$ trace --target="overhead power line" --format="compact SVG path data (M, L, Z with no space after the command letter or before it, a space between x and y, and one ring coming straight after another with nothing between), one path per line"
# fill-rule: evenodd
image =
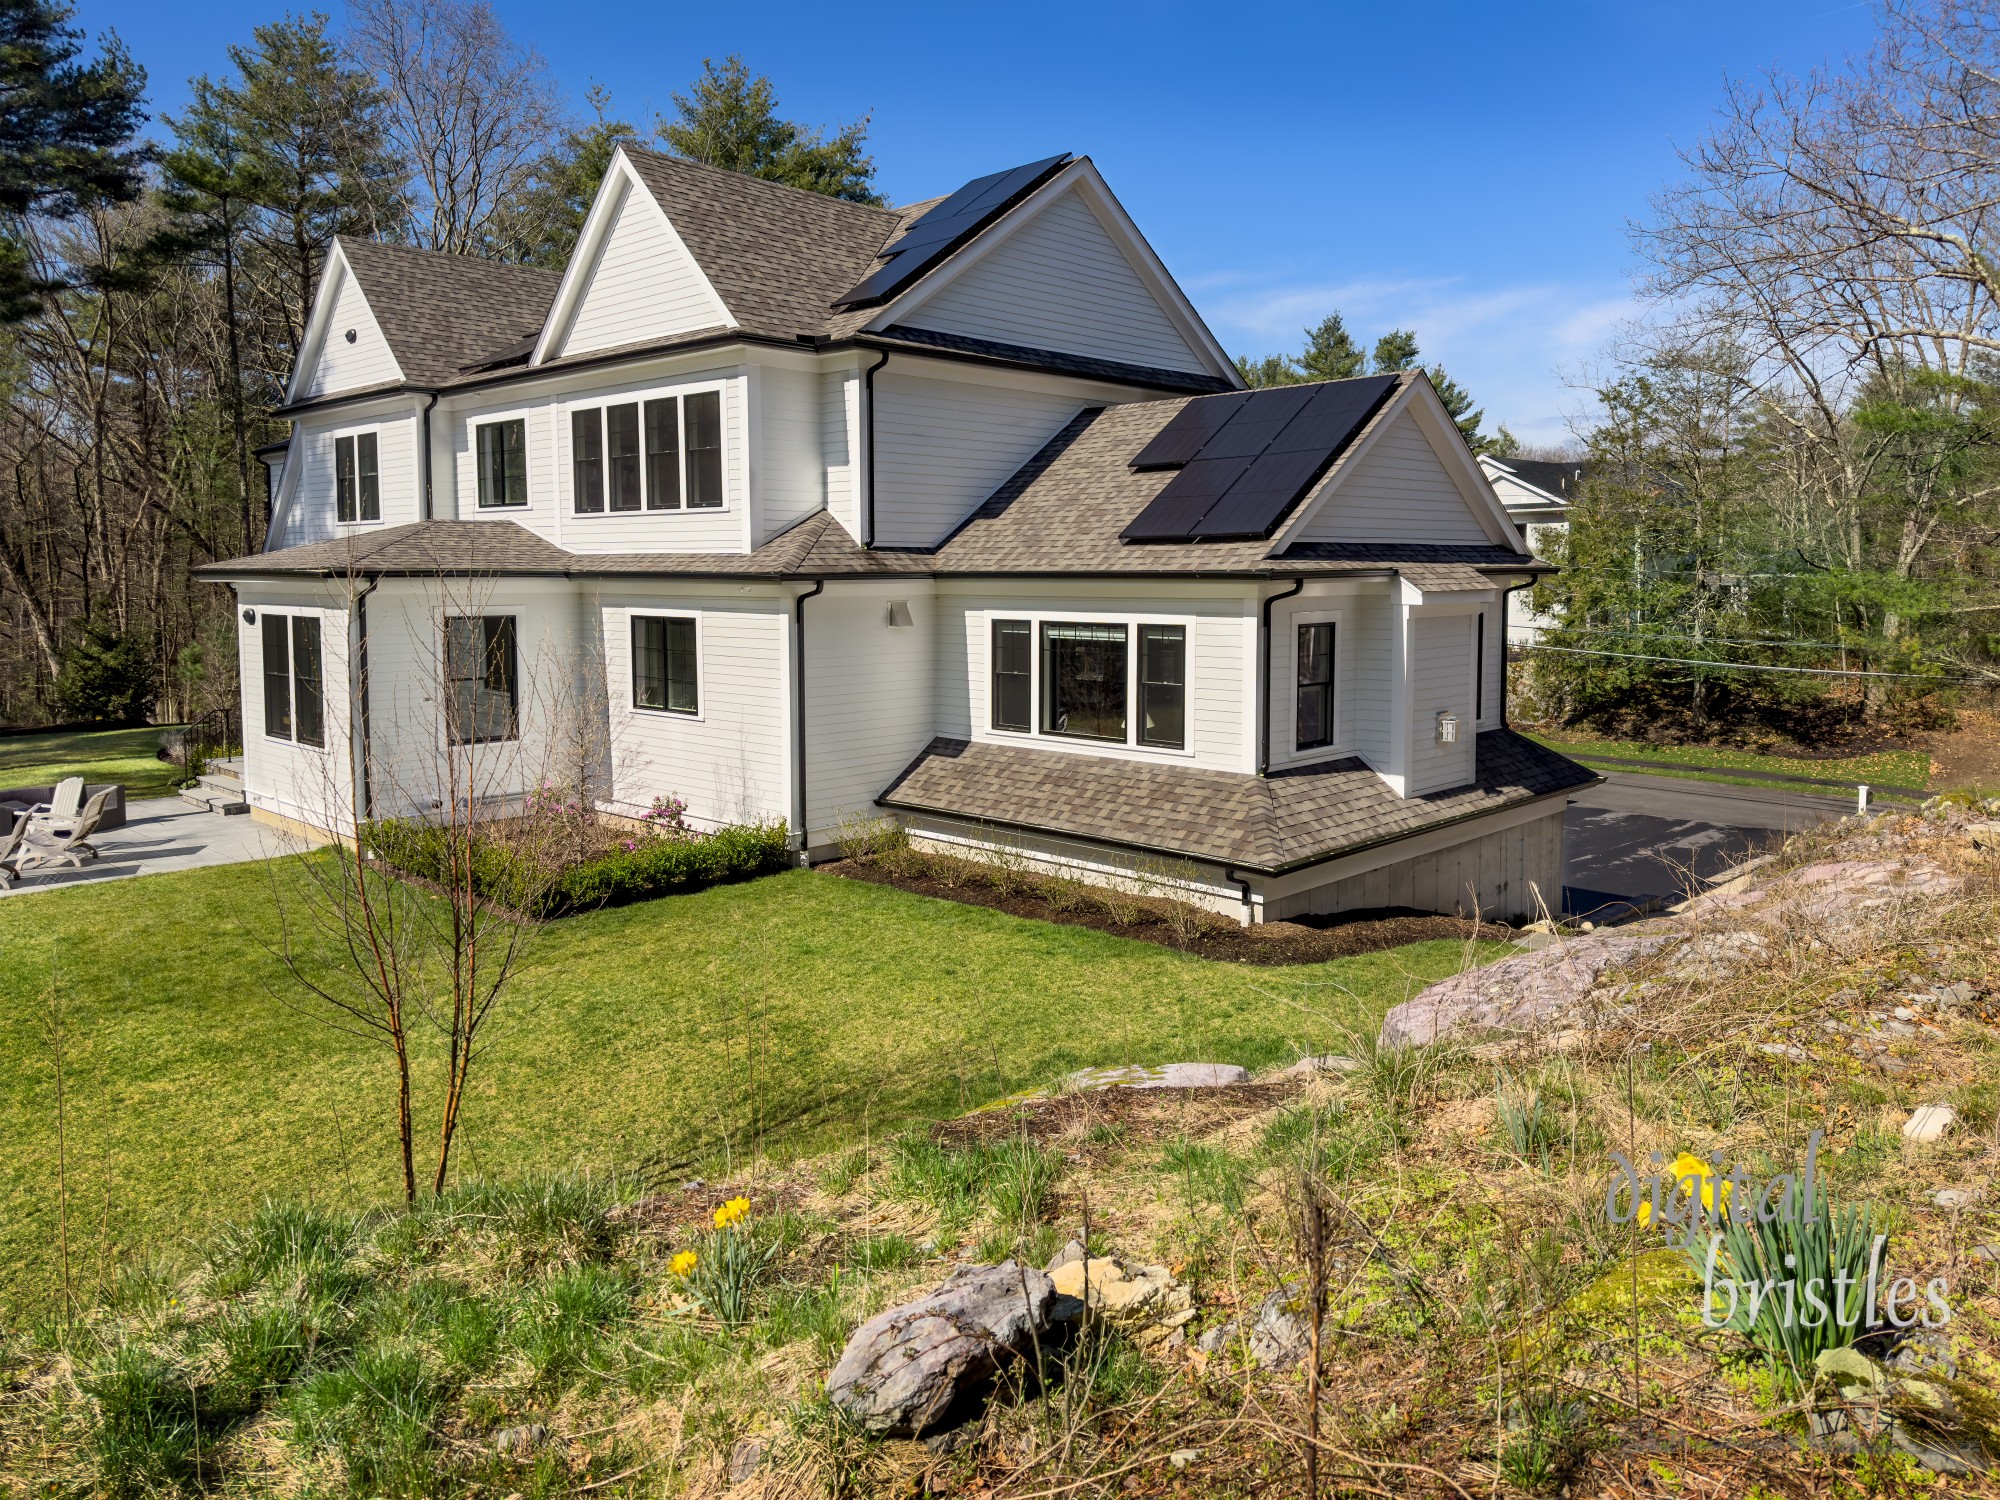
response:
M1525 643L1520 649L1584 656L1700 667L1724 671L1739 671L1843 677L1895 678L1920 680L1940 684L1993 686L1995 679L1970 677L1944 678L1922 673L1748 664L1706 659L1682 658Z

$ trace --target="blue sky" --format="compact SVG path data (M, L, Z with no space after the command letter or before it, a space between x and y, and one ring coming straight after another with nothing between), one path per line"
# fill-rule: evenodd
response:
M870 114L880 187L896 202L939 194L978 174L1066 150L1091 156L1228 349L1255 354L1298 348L1301 328L1337 306L1361 336L1407 325L1487 409L1527 441L1560 441L1617 324L1636 312L1628 225L1677 170L1675 152L1706 129L1724 75L1833 65L1869 44L1876 17L1866 0L1621 0L1617 3L1256 3L1049 4L664 6L652 0L495 1L510 29L540 50L578 103L591 82L609 87L616 110L645 128L708 57L736 51L775 81L784 113L819 124ZM92 32L114 27L149 70L156 108L175 109L192 74L225 68L224 48L276 12L274 5L81 0L78 20Z

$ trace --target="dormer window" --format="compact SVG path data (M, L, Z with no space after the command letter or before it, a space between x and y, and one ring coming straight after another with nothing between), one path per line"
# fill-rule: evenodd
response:
M697 392L572 410L571 419L573 504L576 514L722 508L724 504L720 391Z

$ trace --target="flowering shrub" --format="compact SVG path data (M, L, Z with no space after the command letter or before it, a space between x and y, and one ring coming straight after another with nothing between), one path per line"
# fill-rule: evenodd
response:
M658 839L684 840L696 836L686 823L687 802L675 796L669 795L655 798L649 810L640 816L641 829L639 833L621 841L621 847L628 852L635 852L647 841Z

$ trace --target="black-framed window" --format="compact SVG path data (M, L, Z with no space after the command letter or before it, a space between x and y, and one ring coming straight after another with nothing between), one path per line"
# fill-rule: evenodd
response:
M1301 751L1330 746L1334 740L1334 676L1335 624L1329 621L1299 624L1297 643L1297 689L1295 723L1295 747Z
M604 471L601 408L572 411L571 418L571 439L574 511L580 514L602 513L604 506Z
M526 506L528 502L525 460L525 419L516 419L481 424L476 427L478 478L478 505L482 508Z
M335 442L336 496L336 519L342 523L380 520L379 445L377 436L374 432L336 437Z
M648 509L678 509L681 504L679 401L675 396L649 400L644 403L644 432L647 492L646 503Z
M721 399L718 391L691 393L684 398L686 470L686 504L688 508L720 508L724 505L723 482Z
M1027 731L1032 729L1032 630L1028 620L994 620L992 628L992 726L996 729Z
M264 612L260 621L265 727L267 736L317 748L324 748L324 695L320 621L317 617Z
M1127 735L1128 630L1122 625L1051 622L1042 625L1042 733L1125 743Z
M635 616L632 621L633 697L634 707L686 714L699 713L697 673L697 629L695 620L687 617Z
M637 511L642 508L641 482L641 459L639 443L639 409L636 402L605 407L606 461L610 510L617 512Z
M1185 681L1186 627L1175 625L1141 625L1140 630L1140 650L1138 680L1140 744L1157 747L1180 749L1186 746Z
M1484 611L1479 611L1475 621L1474 703L1474 716L1475 726L1484 716L1485 634L1486 616Z
M447 734L453 744L481 743L514 739L518 732L518 697L515 620L510 616L447 616L444 641L447 688Z

